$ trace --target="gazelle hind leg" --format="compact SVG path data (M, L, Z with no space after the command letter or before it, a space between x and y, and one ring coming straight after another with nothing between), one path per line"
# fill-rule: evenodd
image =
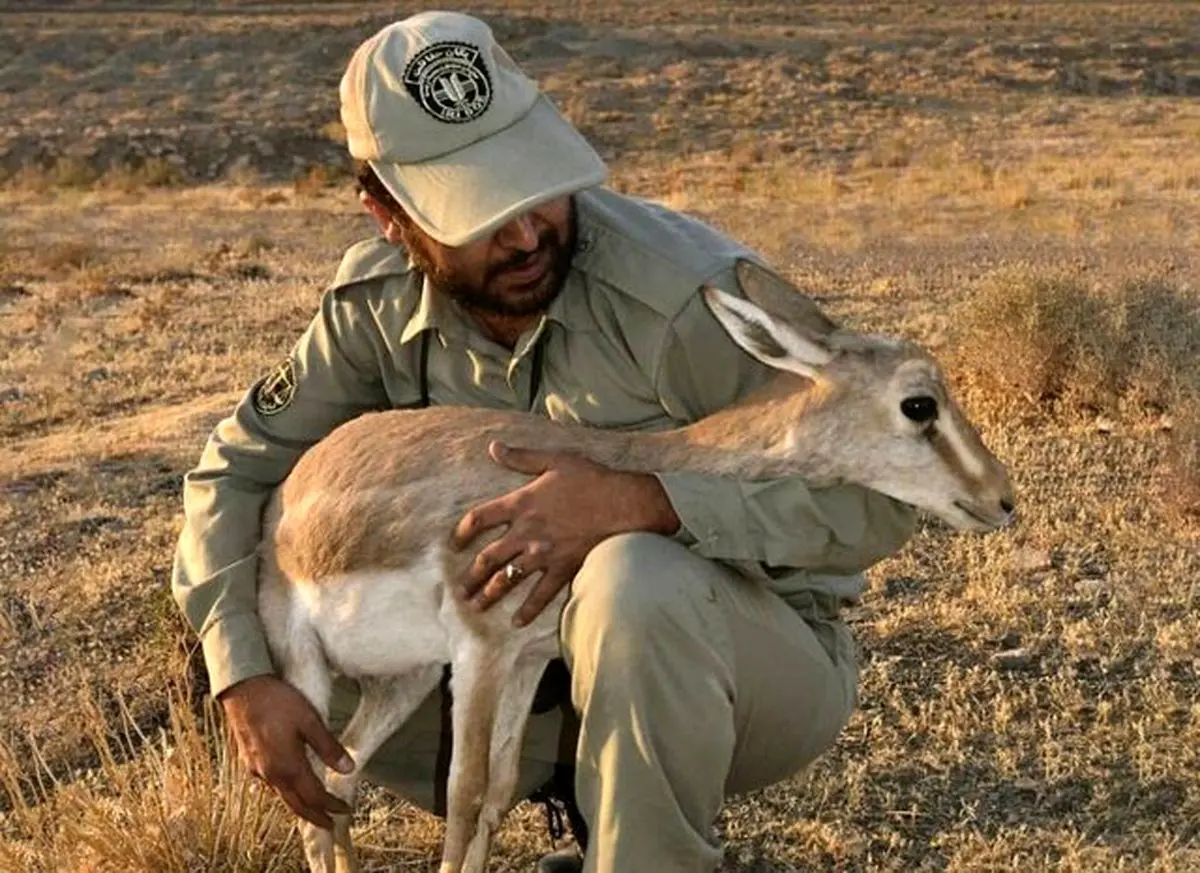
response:
M488 782L474 837L468 847L462 873L483 873L492 836L509 809L518 782L521 744L539 682L548 660L543 657L530 657L518 661L512 671L512 675L501 688L490 744Z
M283 602L274 616L268 613L265 618L277 621L278 625L273 635L277 647L274 651L275 657L279 661L283 678L308 700L324 724L328 724L329 703L332 691L332 677L315 633L311 628L286 612L288 604ZM336 873L333 833L301 819L299 828L307 863L312 873ZM319 779L325 770L325 765L310 752L309 761Z
M431 665L398 678L362 680L359 704L339 739L357 766L350 775L326 770L324 780L328 791L343 801L353 810L356 800L356 792L362 768L388 737L405 722L436 686L441 676L441 665ZM357 873L359 868L350 835L351 814L333 816L335 826L331 835L335 873Z
M452 711L452 747L447 789L447 815L442 860L438 873L468 873L464 863L469 845L480 836L476 832L487 787L491 737L500 691L509 681L514 658L505 651L489 650L481 640L464 641L451 667Z

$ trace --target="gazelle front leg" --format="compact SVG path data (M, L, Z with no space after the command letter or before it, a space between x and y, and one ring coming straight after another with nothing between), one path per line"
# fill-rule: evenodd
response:
M447 814L442 860L438 873L482 873L490 832L480 828L480 812L488 790L491 738L501 691L510 681L516 654L477 637L454 642L456 650L451 669L452 711L452 749L447 788ZM476 866L472 869L466 865L469 852ZM483 843L481 862L478 844L481 839Z
M490 743L488 781L487 788L478 817L475 835L468 847L461 873L483 873L492 837L510 806L518 782L521 744L541 676L550 658L539 656L525 656L518 660L507 683L502 686Z
M317 770L325 773L323 780L329 792L343 801L353 810L356 799L356 791L362 768L388 737L400 727L435 688L441 676L441 665L431 665L396 679L371 679L361 681L362 694L357 708L339 739L357 766L349 775L326 770L319 760L313 761ZM358 873L359 868L350 835L353 812L348 814L332 816L335 826L332 832L304 822L301 827L306 856L312 873Z

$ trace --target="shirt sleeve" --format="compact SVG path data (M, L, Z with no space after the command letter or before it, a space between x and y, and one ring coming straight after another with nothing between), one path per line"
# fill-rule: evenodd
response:
M816 574L847 575L858 573L901 548L915 530L915 512L905 504L862 486L846 484L818 488L808 486L800 477L747 481L690 473L665 473L658 476L682 525L677 537L703 556L713 559L804 569ZM657 366L656 389L663 407L677 420L693 421L741 399L772 377L774 372L737 347L696 294L672 322ZM737 288L731 273L717 277L713 283L723 288Z
M353 305L339 290L324 295L320 310L284 361L246 393L234 410L211 434L197 466L185 476L183 491L185 520L175 555L171 592L189 623L199 634L214 696L243 679L274 671L257 610L257 550L262 532L261 515L274 489L286 476L302 453L341 423L389 404L378 357L387 351L367 308Z

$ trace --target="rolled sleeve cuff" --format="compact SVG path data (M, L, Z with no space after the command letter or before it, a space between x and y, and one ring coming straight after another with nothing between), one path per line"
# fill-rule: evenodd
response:
M217 696L236 683L255 676L276 673L257 615L247 613L236 613L224 616L209 626L202 635L202 649L208 672L212 697Z
M674 539L705 554L741 553L748 538L741 490L737 482L693 473L657 473L656 475L680 521L680 527L674 535Z

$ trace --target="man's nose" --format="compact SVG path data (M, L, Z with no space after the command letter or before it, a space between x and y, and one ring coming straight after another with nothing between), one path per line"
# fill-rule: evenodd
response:
M522 251L532 251L537 248L539 240L538 232L534 217L528 213L514 219L503 226L498 233L498 242L506 248Z

